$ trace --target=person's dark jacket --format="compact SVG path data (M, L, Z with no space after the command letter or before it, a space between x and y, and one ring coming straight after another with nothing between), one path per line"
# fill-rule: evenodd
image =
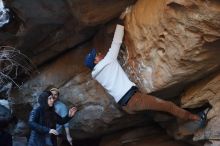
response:
M0 146L12 146L12 135L4 131L0 131Z
M7 130L8 126L12 123L16 124L17 120L15 116L11 113L10 109L9 109L2 105L0 105L0 146L12 146L12 136Z
M46 146L46 145L45 141L46 139L45 137L49 135L49 132L51 128L47 127L45 121L45 114L44 110L40 107L36 107L38 108L33 109L30 114L29 119L29 125L31 129L31 134L29 139L28 146ZM71 119L68 115L66 117L62 118L54 111L53 113L56 118L56 123L61 124L61 125L66 123L67 122ZM52 136L52 135L50 136L53 144L53 146L57 146L56 140L56 136ZM53 129L55 129L54 127Z

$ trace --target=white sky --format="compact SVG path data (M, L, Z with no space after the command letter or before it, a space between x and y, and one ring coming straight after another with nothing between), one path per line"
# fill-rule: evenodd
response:
M7 10L4 9L3 1L1 0L0 1L0 13L1 11L0 16L0 27L1 27L5 24L9 22L9 18L7 17L9 17L7 13Z
M0 0L0 11L3 7L3 3L2 0Z

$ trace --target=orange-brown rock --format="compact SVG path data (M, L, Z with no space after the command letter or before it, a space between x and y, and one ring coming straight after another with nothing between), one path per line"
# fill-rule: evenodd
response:
M209 112L208 115L208 122L205 128L202 129L198 131L194 135L194 140L201 140L206 139L210 140L213 145L220 139L219 131L220 131L219 125L220 121L220 107L219 109L220 101L220 72L218 72L214 74L195 84L188 88L181 98L182 107L189 107L187 108L193 107L197 107L207 103L211 104L212 108Z
M127 57L124 66L128 74L129 72L131 78L146 92L152 92L164 89L171 89L163 96L173 96L178 94L186 84L201 78L205 75L217 69L220 65L220 48L220 3L215 0L211 1L193 0L156 0L152 1L140 0L131 8L131 12L126 15L126 46L128 50L125 56Z
M208 103L209 104L211 105L211 109L208 111L206 125L203 127L198 129L194 129L196 125L193 126L193 122L187 121L182 121L180 120L176 122L177 121L172 120L172 121L168 119L167 122L163 121L158 121L167 131L168 133L177 139L184 139L190 136L193 136L193 140L196 141L206 140L206 142L205 146L215 146L219 145L219 131L220 115L219 116L220 110L219 106L220 104L220 98L219 100L220 94L220 72L216 72L202 80L195 83L188 87L184 93L181 97L181 104L183 108L196 108L198 109L193 112L195 113L202 112L200 111L206 109ZM188 124L191 123L191 126Z

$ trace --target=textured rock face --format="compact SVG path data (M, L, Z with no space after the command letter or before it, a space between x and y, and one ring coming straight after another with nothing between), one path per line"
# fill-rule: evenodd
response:
M193 141L207 140L206 141L206 146L215 146L219 145L219 136L220 138L219 131L220 131L219 127L220 117L219 113L220 111L219 107L220 101L219 96L220 98L220 76L219 71L201 80L196 83L194 83L189 87L186 90L181 96L181 106L184 108L194 108L201 107L198 109L205 109L204 105L210 104L211 105L211 109L209 111L207 115L207 122L205 126L205 127L198 129L194 129L192 125L191 127L182 121L175 121L168 118L167 119L162 121L160 116L156 120L166 129L168 133L177 139L185 139L190 136L193 136ZM196 110L198 111L193 111L197 113L202 110Z
M158 0L152 1L139 0L131 10L131 11L126 18L126 29L127 33L126 38L126 43L128 51L127 54L127 59L124 67L131 77L144 91L151 92L169 88L173 90L167 91L165 96L173 96L178 94L180 90L188 83L200 78L212 71L216 70L220 65L220 57L219 59L220 51L219 47L220 45L220 6L218 1L174 0L166 0L162 1Z
M220 116L220 107L219 109L220 101L220 72L216 72L218 73L214 74L207 78L199 82L187 89L181 99L182 101L182 106L185 107L197 107L205 103L209 102L212 106L213 107L208 114L208 122L207 126L203 129L194 134L194 140L199 140L206 139L210 140L213 144L214 146L216 142L217 143L220 138L219 130Z
M7 1L6 6L8 6L13 13L11 24L3 28L0 28L0 41L1 45L9 45L19 49L26 54L31 57L35 64L41 64L45 61L57 55L65 50L70 48L92 37L98 28L100 24L103 24L119 15L121 12L131 1L125 0L118 1L116 0L112 1L112 0L103 1L95 0L82 0L84 1L76 0L52 0L54 1L40 0L37 1L33 0L29 0L28 2L25 0L14 0L12 1Z
M150 127L139 128L135 128L131 129L128 131L125 130L113 135L104 136L101 141L100 146L143 146L191 146L191 145L180 141L176 141L172 139L173 138L167 136L163 130L155 126L151 125Z
M26 83L18 90L13 90L11 95L11 99L14 103L13 108L16 114L19 118L23 120L27 120L30 111L32 106L37 102L38 97L41 92L49 87L54 86L60 88L60 98L68 107L75 106L79 109L76 115L71 121L70 125L72 130L73 130L72 134L74 138L82 138L98 136L102 134L117 130L122 129L129 126L138 125L144 122L147 123L152 120L145 115L127 115L117 106L112 97L109 96L104 90L96 81L91 79L91 76L87 69L84 66L82 61L87 52L90 47L87 45L85 45L69 52L53 62L42 68L40 74L34 77Z
M79 111L71 122L71 127L74 138L83 138L96 136L135 125L148 124L150 118L146 117L145 113L138 115L125 115L111 98L96 81L92 80L89 72L83 65L84 58L90 47L97 47L99 51L106 52L111 42L115 24L111 21L108 25L98 26L118 16L123 8L130 2L126 1L108 1L102 2L98 0L90 1L82 0L52 1L29 1L31 5L26 5L27 1L15 0L9 3L12 9L16 9L17 22L13 29L7 32L7 26L0 34L0 42L13 44L33 56L34 63L39 64L45 61L71 47L89 38L99 29L92 42L86 43L64 54L60 55L58 59L53 59L39 68L40 73L27 82L18 90L13 90L11 97L13 108L18 116L22 119L27 120L29 112L36 101L40 92L46 89L50 86L60 87L61 95L60 99L65 102L68 106L77 106ZM218 0L207 1L199 0L138 0L136 4L131 8L125 19L125 47L122 47L119 56L120 62L132 80L145 92L152 92L164 97L176 96L182 94L182 88L187 91L180 97L182 107L189 108L199 107L208 102L214 107L208 114L209 123L206 128L202 129L195 133L194 140L209 139L218 139L219 137L219 101L219 72L208 77L211 72L215 72L219 69L220 41L220 4ZM176 131L179 125L174 125L176 120L170 121L170 117L156 115L157 121L172 124L167 131ZM139 145L146 145L147 141L143 140ZM218 145L218 141L210 140L214 145ZM178 136L181 136L181 131L177 132ZM185 88L189 85L193 87Z
M218 70L220 65L220 56L220 3L217 1L172 0L160 1L149 1L139 0L131 9L130 13L126 16L126 29L127 33L125 41L128 50L124 56L124 67L132 79L141 87L143 91L150 92L158 92L157 94L166 97L179 95L188 83L192 86L180 97L181 101L182 107L187 108L196 108L202 106L208 102L214 107L209 113L208 116L209 121L206 127L190 134L183 131L180 126L181 122L170 121L170 122L161 123L173 137L181 139L190 135L194 135L193 141L209 139L211 143L206 145L218 145L219 136L218 132L219 112L219 72L209 77L207 75ZM201 82L195 83L198 79L202 79Z

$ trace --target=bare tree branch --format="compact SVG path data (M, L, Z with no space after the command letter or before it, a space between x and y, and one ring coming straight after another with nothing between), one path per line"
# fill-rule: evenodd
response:
M27 76L30 76L35 70L36 72L36 68L28 57L22 53L18 50L10 46L0 46L0 84L4 85L10 82L14 83L17 87L19 87L19 83L16 82L16 78L17 79L19 75L24 74Z

